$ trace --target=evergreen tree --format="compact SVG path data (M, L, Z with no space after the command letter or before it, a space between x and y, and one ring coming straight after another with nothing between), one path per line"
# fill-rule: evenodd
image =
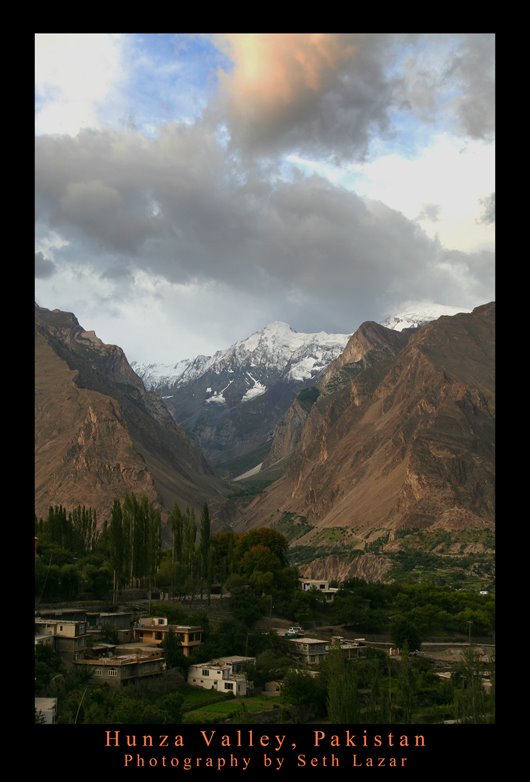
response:
M211 585L211 570L210 547L211 542L210 537L210 512L205 501L201 515L201 528L199 544L199 556L201 587L201 596L204 583L206 583L206 591L208 595L208 600L210 599Z
M119 588L127 575L126 559L127 553L123 520L122 506L119 500L115 500L112 508L109 528L110 538L109 542L110 554L110 559L114 574L113 583L114 595Z
M197 562L195 548L197 532L195 513L196 512L187 506L183 524L183 563L188 577L193 581L196 575L196 566Z
M172 555L172 561L179 564L182 560L183 554L183 516L179 506L176 502L169 517L169 523L172 533L173 538Z
M398 676L397 695L398 706L401 713L401 722L406 723L410 723L414 722L413 718L416 695L416 679L409 655L407 642L405 641L402 651L400 668Z
M483 683L484 667L478 652L472 649L466 649L463 653L460 663L453 675L453 680L456 686L454 694L455 716L459 722L477 724L491 721L488 706L488 700Z
M199 544L200 558L200 575L202 579L207 580L208 572L210 544L211 544L211 525L209 511L207 503L205 502L202 510L200 522L200 540Z
M359 721L359 710L358 687L353 667L348 660L344 651L337 644L330 649L326 662L327 692L327 704L329 720L333 723L354 723Z

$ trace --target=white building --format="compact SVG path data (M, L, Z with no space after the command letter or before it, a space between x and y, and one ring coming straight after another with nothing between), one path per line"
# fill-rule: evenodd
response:
M324 596L326 602L330 603L334 601L335 594L339 591L338 588L333 588L329 587L329 580L321 579L313 579L303 578L299 580L302 591L310 591L311 589L315 589Z
M253 688L253 684L247 680L246 674L241 672L246 664L255 662L255 657L229 656L190 666L188 673L188 684L205 689L212 689L222 692L230 692L235 696L244 696Z

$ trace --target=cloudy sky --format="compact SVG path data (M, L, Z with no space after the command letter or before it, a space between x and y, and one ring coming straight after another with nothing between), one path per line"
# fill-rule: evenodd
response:
M130 360L167 362L225 347L274 320L286 321L299 331L352 332L364 319L378 320L411 302L435 302L469 309L494 298L494 36L489 34L38 34L35 39L36 151L36 299L41 306L73 311L86 329L94 329L104 341L121 345Z

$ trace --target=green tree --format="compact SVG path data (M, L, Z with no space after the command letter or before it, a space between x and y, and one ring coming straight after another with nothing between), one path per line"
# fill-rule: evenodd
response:
M256 528L244 534L237 539L235 553L236 561L241 562L246 552L256 546L264 546L277 557L281 567L287 567L288 563L287 556L288 542L284 535L276 531L269 528Z
M233 589L230 597L229 604L231 612L236 619L242 622L249 628L265 613L265 606L262 601L257 600L254 592L250 588L244 587L237 590Z
M64 666L60 657L51 647L39 644L35 648L35 690L38 695L44 695L49 684L53 677L64 671Z
M454 695L455 717L459 722L476 724L493 721L484 685L485 666L482 662L479 653L472 649L466 649L463 653L460 662L453 675L453 681L455 685Z
M180 644L172 627L170 627L161 645L166 663L169 668L173 667L178 664L182 651Z
M398 677L397 692L397 702L401 717L401 722L406 723L410 723L414 722L413 718L416 699L416 677L409 655L407 641L403 646Z
M330 649L325 663L327 686L327 708L329 720L333 723L356 723L359 719L359 706L358 687L354 670L343 649L334 644Z
M246 550L240 561L240 569L243 575L249 576L257 571L275 573L282 568L282 563L276 554L269 548L266 545L259 543Z
M82 586L84 590L91 593L98 599L103 599L106 594L112 590L113 582L113 573L110 563L104 562L98 565L90 563L83 565L82 570Z
M209 556L211 540L211 524L209 511L207 503L205 502L202 510L200 522L200 540L199 544L200 556L200 564L201 570L200 574L202 579L207 580L209 565Z
M126 578L126 562L125 539L122 508L121 504L119 500L115 500L112 507L110 523L108 528L109 532L109 548L110 560L113 571L113 583L114 599L117 591Z
M81 580L79 570L77 566L68 564L61 567L60 572L60 592L62 598L69 599L74 599L77 597Z
M218 533L212 538L212 546L214 554L214 566L213 581L224 585L227 580L234 572L234 551L236 544L236 540L241 537L241 533L235 533L231 530Z
M392 639L396 646L401 649L407 644L408 651L411 652L421 649L421 639L417 626L405 617L400 616L394 620L391 630Z
M253 681L256 688L261 689L265 686L266 682L275 679L282 679L287 671L292 665L292 661L284 651L276 650L273 648L266 648L257 655L255 672Z
M285 678L284 683L283 694L286 700L292 705L294 714L296 721L306 723L311 720L324 715L326 708L326 689L323 687L319 677L315 677L308 672L300 671L290 671Z
M167 721L171 723L180 723L182 720L182 714L183 698L178 692L170 692L157 699L157 707L167 714L169 718Z

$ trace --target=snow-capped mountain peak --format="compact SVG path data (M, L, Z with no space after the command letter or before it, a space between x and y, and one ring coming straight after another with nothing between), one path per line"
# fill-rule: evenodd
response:
M186 358L178 361L174 364L168 363L151 363L149 364L132 361L129 363L134 370L142 379L147 388L155 388L162 385L171 384L177 378L181 378L185 377L190 380L199 375L203 368L210 358L210 356L200 355L191 359Z
M207 385L211 390L206 401L213 401L221 403L225 388L216 388L209 375L233 374L242 371L246 389L242 395L241 401L247 401L266 392L267 380L264 374L272 372L278 378L285 373L285 380L304 381L317 376L344 348L349 338L348 334L309 333L296 332L287 322L273 321L260 330L237 342L227 349L218 351L211 356L199 356L194 359L185 359L173 364L140 364L132 361L132 366L150 388L179 388L206 375L210 378Z
M451 316L463 312L470 312L471 308L453 306L440 304L428 301L412 301L406 303L395 313L389 315L381 322L383 326L394 330L401 331L407 328L416 328L440 317L446 315Z

